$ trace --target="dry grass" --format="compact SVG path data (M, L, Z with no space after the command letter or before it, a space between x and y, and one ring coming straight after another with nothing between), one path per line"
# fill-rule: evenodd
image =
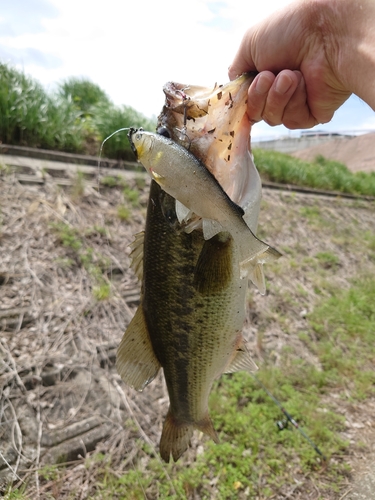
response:
M14 490L24 491L23 499L117 498L116 493L106 489L106 473L119 479L126 473L156 475L153 464L158 463L158 479L143 487L141 476L139 498L161 498L158 484L159 478L173 486L170 476L176 469L162 465L158 457L157 446L169 398L160 375L144 393L136 393L123 385L114 369L115 350L139 300L139 287L133 274L129 269L128 246L136 232L143 229L147 187L141 189L139 208L131 207L131 219L125 222L118 214L118 207L128 203L121 189L85 190L73 203L71 195L51 183L37 189L21 186L9 176L0 180L1 199L0 226L0 477L3 490L11 481ZM350 279L360 273L373 272L374 264L363 250L361 234L374 232L373 207L367 203L322 198L267 191L264 196L260 233L286 256L267 271L269 292L265 298L253 292L249 295L249 313L245 332L258 363L280 364L285 346L292 348L293 354L313 364L319 364L313 351L307 347L301 335L307 329L306 316L329 288L348 288ZM350 440L347 462L359 469L372 444L358 446L358 441L369 439L373 425L353 425L373 417L365 413L372 399L358 411L353 403L337 403L337 409L349 422L343 436ZM315 487L308 474L301 474L296 463L295 470L296 483L275 498L313 499L322 498L320 484ZM179 467L189 467L202 452L202 437L195 436L191 447ZM93 291L103 283L109 284L110 292L106 299L100 301ZM338 498L335 493L327 491L325 500ZM56 469L50 466L56 462L67 463ZM200 498L198 494L186 492L188 498ZM214 480L211 487L212 498L216 497ZM345 227L351 232L350 238L345 238Z

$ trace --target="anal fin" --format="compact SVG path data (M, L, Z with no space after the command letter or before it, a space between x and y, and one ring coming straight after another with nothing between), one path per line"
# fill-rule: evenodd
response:
M264 252L262 252L251 259L250 260L246 260L240 263L240 274L241 278L248 277L258 289L263 296L266 292L265 279L263 269L263 264L277 260L281 255L277 250L269 246Z
M225 369L224 373L234 373L240 371L246 371L250 373L255 373L258 369L256 364L251 357L249 352L246 347L244 339L241 346L237 349L234 357L231 361L227 368Z
M140 391L154 379L160 368L160 364L154 353L149 336L147 327L144 316L142 303L138 308L123 337L117 351L116 366L118 372L124 382L135 389Z

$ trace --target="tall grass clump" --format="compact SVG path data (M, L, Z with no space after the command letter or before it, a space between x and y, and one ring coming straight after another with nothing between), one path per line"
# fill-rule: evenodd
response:
M0 141L5 144L17 145L82 153L97 154L103 140L120 128L129 127L142 127L148 130L155 130L156 120L150 120L129 106L116 107L100 87L89 80L72 77L61 83L54 93L47 93L41 84L21 71L0 62ZM110 139L105 146L104 155L111 158L126 159L134 159L125 131Z
M81 113L70 100L48 95L42 86L35 80L26 76L21 72L0 62L0 140L7 144L15 144L48 149L55 149L67 151L81 151L83 142L83 124L81 120Z
M100 143L117 130L128 127L142 127L148 130L154 130L156 126L156 121L148 119L131 107L129 106L116 107L104 91L100 87L89 80L72 77L60 84L59 91L59 95L66 99L70 99L74 104L83 114L85 118L85 127L89 135L96 141L97 149L99 149ZM127 136L126 130L113 136L110 140L105 143L103 154L107 157L119 159L134 159Z
M118 107L113 104L108 105L102 102L91 108L92 118L94 127L102 141L117 130L127 127L133 127L137 128L142 127L146 130L154 131L156 126L156 120L147 118L129 106L125 106ZM134 158L127 136L127 131L122 131L112 137L105 143L103 153L105 157L120 159L125 159Z
M319 189L362 195L375 196L375 173L365 173L363 172L353 173L343 164L339 162L328 160L322 156L317 156L313 163L308 162L297 159L287 154L259 149L254 149L254 155L255 163L262 177L266 180L280 183L291 184Z
M110 105L111 102L105 91L96 84L85 78L71 77L60 84L58 90L58 94L64 99L72 100L76 107L86 115L92 115L92 107L100 103L104 105Z

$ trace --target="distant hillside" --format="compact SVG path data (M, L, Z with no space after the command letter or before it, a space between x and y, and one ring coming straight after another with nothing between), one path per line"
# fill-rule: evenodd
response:
M326 143L292 153L294 157L309 161L312 161L317 155L321 155L328 159L338 161L344 163L352 172L361 171L370 172L375 170L375 133L370 133L346 139L335 139Z

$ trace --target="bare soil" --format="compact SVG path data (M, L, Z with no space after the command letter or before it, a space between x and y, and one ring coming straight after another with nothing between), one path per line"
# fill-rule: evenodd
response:
M316 156L321 155L328 159L338 161L346 165L351 171L355 172L359 171L370 172L375 171L375 132L354 137L334 139L334 140L293 153L292 156L305 160L310 161L314 160Z
M85 465L82 457L90 457L94 450L112 457L111 468L118 477L140 461L147 472L147 456L143 453L140 440L157 450L162 425L168 404L168 396L161 375L141 394L124 386L114 368L116 348L139 302L139 285L129 266L129 243L143 227L147 200L147 185L140 195L140 207L133 208L128 222L118 218L117 206L124 203L122 191L116 188L97 191L86 186L83 192L59 188L51 181L40 187L22 186L11 174L0 178L0 488L4 490L9 482L19 486L26 482L28 498L70 498L73 490L77 492L76 498L90 498L95 490L98 466L93 462ZM267 270L268 291L265 297L249 289L249 312L244 331L255 359L260 364L266 359L278 364L281 351L286 345L293 346L299 356L313 363L318 362L297 335L308 328L306 317L320 298L316 291L319 279L306 263L319 252L334 252L338 257L340 265L323 277L347 289L351 279L363 272L374 273L374 263L364 254L359 240L362 231L375 231L374 203L265 190L260 224L262 236L285 254L280 268ZM340 493L324 494L325 500L368 498L356 496L358 482L364 488L362 478L375 461L375 398L360 404L339 401L334 393L330 400L345 418L343 437L350 441L348 455L344 458L351 470L347 483ZM94 298L95 278L89 266L83 266L72 246L64 244L55 227L61 222L76 230L82 241L81 254L91 255L91 261L101 269L111 286L110 298L99 300ZM314 499L323 498L307 476L291 495L279 494L273 498ZM68 462L62 479L41 477L39 472L44 465ZM302 215L301 208L318 208L324 223L320 226ZM196 435L191 448L182 459L188 466L203 447ZM157 486L145 492L146 499L157 498ZM350 233L353 243L349 245L343 236Z

